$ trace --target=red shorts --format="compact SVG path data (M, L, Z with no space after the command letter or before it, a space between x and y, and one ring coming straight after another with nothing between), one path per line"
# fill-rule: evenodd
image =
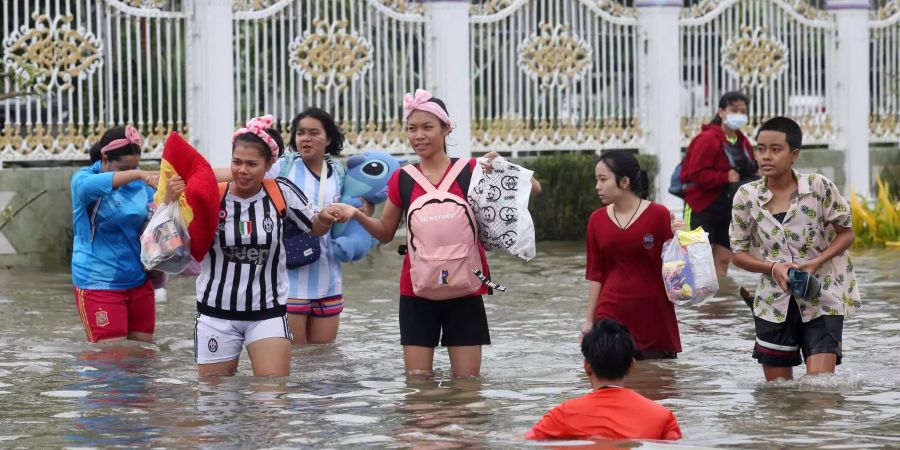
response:
M149 278L144 284L130 289L118 290L95 290L74 288L76 306L86 332L87 338L90 342L97 342L110 339L127 337L129 332L153 333L155 328L155 310L154 291Z

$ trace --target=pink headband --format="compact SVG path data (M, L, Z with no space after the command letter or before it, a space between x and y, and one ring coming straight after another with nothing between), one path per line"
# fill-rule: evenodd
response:
M117 139L112 141L100 149L101 155L104 155L110 151L116 150L132 144L142 147L142 138L139 132L131 126L126 126L125 131L125 138L121 139Z
M251 133L259 137L272 150L272 162L278 159L280 150L278 145L272 137L266 130L272 128L274 122L274 118L271 114L254 118L247 122L245 128L241 128L235 131L232 136L232 143L234 143L240 135Z
M403 101L403 120L406 121L409 115L415 110L419 110L433 114L449 128L453 128L448 114L437 103L430 101L433 97L431 93L422 89L417 89L414 96L409 93L405 94Z

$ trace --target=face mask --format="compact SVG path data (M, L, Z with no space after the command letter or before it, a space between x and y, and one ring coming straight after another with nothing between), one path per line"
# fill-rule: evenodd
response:
M728 113L724 122L726 126L732 130L738 130L748 123L748 119L747 115L743 114L735 113Z

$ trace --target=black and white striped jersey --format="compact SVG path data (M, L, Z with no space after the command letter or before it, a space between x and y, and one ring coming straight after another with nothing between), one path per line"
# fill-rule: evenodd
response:
M263 188L251 198L242 199L228 192L222 200L220 205L218 229L213 244L201 264L201 272L196 283L196 289L199 313L213 317L235 320L263 320L285 314L289 284L282 240L283 220L293 220L301 230L311 231L315 210L301 190L286 178L277 178L277 184L284 197L286 209L284 218L280 218L276 207Z

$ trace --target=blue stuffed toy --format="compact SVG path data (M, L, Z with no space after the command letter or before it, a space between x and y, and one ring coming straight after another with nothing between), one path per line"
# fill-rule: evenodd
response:
M347 169L344 177L341 195L341 202L357 207L362 207L361 198L374 205L385 201L387 197L387 182L393 174L400 166L400 162L387 153L375 151L368 151L363 153L351 156L346 163ZM351 220L345 223L335 223L332 227L331 233L335 247L335 254L340 261L345 262L357 261L367 255L377 242L362 226L357 220Z

